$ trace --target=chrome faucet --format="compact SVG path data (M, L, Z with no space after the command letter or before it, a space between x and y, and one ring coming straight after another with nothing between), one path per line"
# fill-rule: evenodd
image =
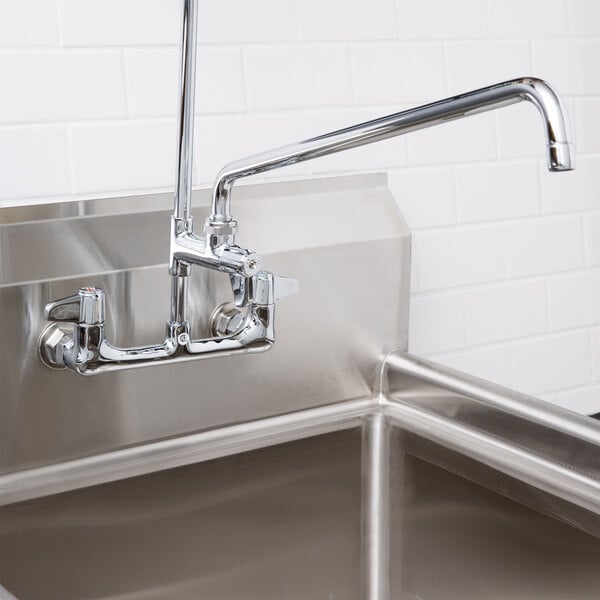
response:
M173 214L171 218L169 270L171 278L171 309L164 342L156 345L130 348L119 348L112 345L105 337L105 299L103 290L93 287L82 287L76 295L51 302L45 306L45 317L50 323L40 335L39 350L43 362L53 368L66 368L83 375L90 375L104 371L142 366L167 361L265 351L275 342L274 323L275 301L298 293L298 283L293 279L276 276L260 269L260 259L256 254L235 244L236 223L230 219L223 223L207 220L204 237L195 235L191 213L196 46L198 0L183 0L181 55L179 123L177 142L177 176ZM229 274L233 295L233 302L221 305L214 310L210 319L211 338L192 339L188 314L187 284L193 264Z
M298 284L295 280L276 276L260 269L260 259L256 254L235 244L236 222L231 215L231 193L235 180L285 166L335 153L522 101L533 102L544 120L549 171L572 170L572 155L564 110L558 96L546 82L533 78L523 78L501 83L343 129L239 160L226 165L217 176L212 195L211 215L205 221L203 237L195 235L191 213L192 171L197 13L198 0L184 0L181 52L180 107L177 154L177 177L174 212L171 218L169 271L171 278L171 310L164 343L153 346L130 348L117 348L109 343L104 334L104 292L96 287L83 287L76 295L49 303L45 309L45 316L50 322L40 337L39 350L43 362L53 368L68 368L80 374L89 375L106 370L128 368L171 361L269 350L274 342L274 313L276 300L298 293ZM191 338L187 309L187 284L193 264L224 272L230 277L234 300L214 309L210 321L213 337L195 340Z

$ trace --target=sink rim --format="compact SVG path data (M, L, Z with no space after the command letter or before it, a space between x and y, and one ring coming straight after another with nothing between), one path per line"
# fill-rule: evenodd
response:
M600 515L600 469L583 471L574 459L569 463L556 460L551 454L543 455L536 449L511 440L511 431L485 431L462 423L456 418L419 404L418 394L414 397L403 388L412 376L420 383L432 384L446 393L445 400L454 396L468 402L479 411L487 411L492 422L497 415L507 413L536 427L541 425L544 432L559 432L583 447L600 447L600 423L536 399L403 352L392 352L382 362L376 393L369 397L339 402L253 421L238 423L40 467L0 475L0 505L5 505L163 470L358 426L374 415L381 415L381 421L414 433L596 514Z

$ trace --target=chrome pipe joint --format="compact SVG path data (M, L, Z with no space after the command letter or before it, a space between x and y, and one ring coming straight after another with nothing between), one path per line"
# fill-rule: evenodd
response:
M171 314L164 343L155 346L120 349L111 345L104 336L104 294L98 288L82 288L77 295L50 303L46 307L46 318L51 322L40 338L39 349L43 362L54 368L66 367L80 374L88 375L109 369L124 368L173 360L269 350L275 340L273 323L276 300L298 293L298 283L292 279L278 277L260 269L260 259L256 254L235 244L236 223L231 214L231 196L233 185L238 179L350 149L523 101L531 102L538 110L543 120L546 142L547 164L549 171L568 171L574 167L565 112L559 97L546 82L535 78L522 78L500 83L353 126L242 159L228 164L219 172L213 189L211 213L204 223L204 236L195 235L191 213L192 171L197 14L198 0L184 0L181 52L180 107L177 153L177 178L174 207L170 228ZM227 273L230 278L234 301L216 308L210 319L212 337L196 340L191 339L187 310L187 283L192 264Z

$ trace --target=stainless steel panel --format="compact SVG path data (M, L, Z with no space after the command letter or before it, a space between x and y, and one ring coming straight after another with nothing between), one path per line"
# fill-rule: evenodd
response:
M42 366L35 347L43 324L44 303L91 284L108 289L107 331L120 346L161 342L169 312L166 216L162 211L144 212L145 198L137 198L142 214L138 222L111 201L95 201L81 211L91 215L36 221L30 213L9 209L5 225L0 225L0 312L4 329L0 344L0 434L2 473L104 452L152 440L370 395L378 364L386 350L406 346L410 249L408 232L380 175L239 188L238 208L242 240L254 243L268 269L297 278L301 285L301 295L282 304L277 313L277 344L267 354L192 362L102 375L89 380ZM230 295L226 276L195 267L191 287L196 332L201 336L211 310ZM168 198L148 198L154 209ZM209 194L202 191L197 200L206 206ZM125 236L134 221L140 223L140 229ZM47 206L40 214L53 213Z

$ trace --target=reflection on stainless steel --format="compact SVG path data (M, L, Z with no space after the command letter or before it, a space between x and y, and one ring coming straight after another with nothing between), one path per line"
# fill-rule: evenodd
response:
M237 179L360 146L525 100L533 103L543 117L547 142L548 167L552 172L572 169L571 153L564 113L559 98L548 84L536 78L523 78L494 85L348 128L237 161L224 167L218 175L212 195L212 212L205 222L204 236L195 235L191 209L198 0L183 0L179 122L177 141L177 177L174 208L169 232L170 314L163 342L144 346L121 348L110 343L106 336L104 318L90 325L83 317L83 305L93 303L92 312L104 314L104 293L96 286L81 288L76 296L71 295L47 307L46 316L50 324L42 332L38 350L44 364L53 368L67 368L84 376L100 372L198 358L262 352L271 348L275 340L274 318L276 300L298 293L297 280L278 277L261 270L259 255L235 244L237 223L232 217L230 203L231 188ZM210 337L194 339L189 314L189 280L192 264L229 274L234 300L216 308L212 316ZM56 318L57 310L66 305L75 307L68 318Z
M600 464L600 425L592 422L588 433L597 430L596 440L576 438L577 415L555 413L560 432L530 420L534 413L513 411L512 417L532 426L530 438L520 438L497 417L516 394L494 387L497 398L481 403L467 376L445 369L443 386L415 377L406 381L393 364L419 367L420 360L402 353L389 356L383 384L389 395L332 405L110 453L0 478L0 489L9 490L1 512L0 577L4 586L19 598L70 599L202 598L240 600L295 598L366 598L373 600L404 598L559 600L570 599L594 600L600 593ZM571 450L570 459L554 462L555 432ZM477 427L464 425L463 412L478 414ZM530 398L528 408L543 408L543 402ZM595 467L584 454L596 456Z

